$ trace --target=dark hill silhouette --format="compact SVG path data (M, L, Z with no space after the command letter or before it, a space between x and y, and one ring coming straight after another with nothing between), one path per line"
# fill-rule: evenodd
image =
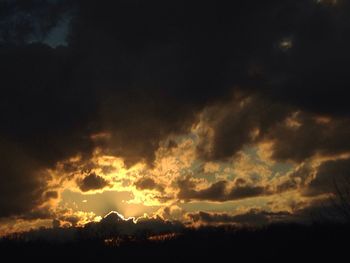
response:
M33 259L37 262L57 260L62 261L96 262L102 261L125 262L210 262L220 260L230 262L250 261L257 262L268 260L268 262L310 261L315 262L322 259L331 262L338 262L348 256L348 243L344 240L348 239L350 232L350 224L315 224L311 225L291 224L274 224L258 228L239 228L231 226L191 228L182 227L172 232L158 231L158 234L150 232L132 235L122 235L112 231L105 233L100 232L96 233L91 232L91 225L80 229L53 229L41 230L44 237L48 237L50 231L57 234L61 231L71 238L61 240L30 239L28 234L3 238L0 243L0 252L2 257L9 256L12 260ZM105 220L100 226L112 219L119 219L114 215ZM153 238L158 236L167 238Z

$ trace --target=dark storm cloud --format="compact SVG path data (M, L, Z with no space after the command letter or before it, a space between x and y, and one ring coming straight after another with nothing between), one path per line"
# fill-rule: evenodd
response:
M140 190L146 190L144 189L153 190L157 190L161 192L163 192L164 188L163 186L158 184L151 178L142 178L135 182L135 184L136 188Z
M195 185L191 182L185 179L186 180L179 181L178 184L180 190L178 194L178 198L188 200L194 199L199 200L210 200L221 201L225 200L225 193L227 182L225 181L220 181L212 184L212 185L205 189L200 190L196 190L194 189Z
M255 225L253 226L259 225L263 225L274 222L280 221L290 217L292 215L287 212L270 212L253 209L245 213L234 215L230 215L226 213L210 213L201 211L197 213L191 213L187 215L193 222L197 222L207 224L232 224Z
M26 213L19 217L20 219L27 220L31 220L46 219L50 219L54 216L53 212L48 208L51 208L47 206L45 207L35 208L29 212Z
M278 25L284 29L278 32L276 25L270 24L268 39L259 38L259 46L264 48L265 54L258 52L254 54L256 61L248 66L250 73L259 78L259 82L252 84L254 92L262 94L262 98L256 99L244 106L233 105L223 112L217 111L210 123L214 131L213 143L211 152L205 152L205 140L199 147L200 156L215 159L220 159L231 157L244 146L254 142L249 134L256 128L260 129L260 136L256 137L256 141L282 120L290 110L299 109L332 116L341 116L346 119L333 122L330 126L318 124L311 120L303 125L302 129L296 132L289 129L288 133L278 130L273 134L272 139L280 138L274 149L274 159L292 159L298 161L309 157L318 152L329 154L349 150L348 137L349 125L348 120L349 110L346 93L349 84L348 77L349 71L347 65L350 59L350 53L347 47L350 41L347 13L349 9L349 3L343 1L335 6L317 4L313 1L294 1L294 5L289 5L289 1L280 1L280 5L275 3L275 16L282 15L285 10L285 17L279 17ZM264 41L272 43L270 47L263 45ZM264 7L269 11L269 1ZM267 24L274 18L263 21ZM287 42L288 48L281 46Z
M349 70L347 66L350 58L350 53L347 47L350 43L349 30L349 18L348 14L350 7L349 1L340 1L334 6L326 5L322 4L314 5L315 1L304 1L302 8L297 16L295 16L295 24L287 30L293 41L293 47L288 51L286 56L276 56L274 60L270 62L271 74L271 86L267 95L295 104L304 109L317 112L349 116L350 110L346 94L350 83L348 78Z
M286 115L284 104L326 114L344 116L349 113L349 104L344 93L348 84L349 38L349 3L343 1L337 6L320 5L312 1L277 0L261 1L200 1L140 1L32 1L2 1L0 55L1 88L0 105L0 137L4 143L4 154L17 151L22 154L8 154L0 163L4 168L0 179L5 190L0 192L2 216L27 212L41 201L45 186L37 172L44 168L53 167L58 161L80 154L87 159L97 143L106 152L124 157L127 165L143 160L151 164L160 141L169 135L188 132L201 110L213 104L219 105L230 100L233 87L255 98L265 97L267 102L263 99L253 99L253 103L239 110L235 104L221 116L222 122L214 122L215 133L213 153L200 155L206 158L222 159L232 155L244 145L254 142L247 134L258 128L263 135ZM29 44L35 34L45 35L55 26L66 9L71 9L67 2L74 2L74 12L66 47L54 49L41 44ZM222 192L224 183L220 182L198 195L207 198ZM91 141L91 135L106 131L111 136L99 142ZM50 13L45 3L63 3ZM324 147L347 149L347 144L335 143ZM282 47L280 42L289 40L289 44ZM344 130L348 130L348 124L344 123Z
M271 193L266 187L260 186L251 186L247 185L249 186L237 186L233 187L229 193L227 198L230 200L242 199L252 197L256 197L264 195L271 194Z
M350 159L340 159L342 160L329 161L322 163L318 169L315 178L309 183L307 188L304 193L306 195L317 195L331 193L338 195L338 191L344 192L348 192L349 190L350 161Z
M197 148L198 156L205 159L224 160L232 157L245 146L264 141L268 141L273 142L272 149L272 158L279 161L294 161L298 163L318 154L323 155L335 155L349 152L350 148L350 144L348 139L350 135L350 118L343 116L322 115L306 112L296 111L297 108L272 101L269 99L254 95L255 96L237 96L233 98L232 102L225 104L221 104L208 110L206 114L206 121L209 126L214 131L212 136L207 136L207 134L200 134L201 141Z
M228 181L220 181L212 184L208 187L204 189L199 190L195 190L196 184L188 178L187 178L179 181L178 182L179 191L177 195L179 199L188 200L199 200L218 201L222 201L237 200L246 198L255 197L272 194L272 193L267 187L263 186L258 186L246 184L236 184L231 187L227 187Z
M270 134L266 136L274 142L273 149L273 158L281 161L290 160L299 162L317 154L326 155L334 155L349 152L350 148L350 144L348 139L350 135L350 118L329 118L324 121L316 116L311 114L305 114L301 113L295 118L298 123L298 127L291 127L287 125L280 124L270 131Z
M49 199L56 199L58 198L58 194L57 191L48 191L45 193L45 197Z
M290 107L263 98L257 95L249 96L241 94L233 97L232 101L223 105L221 104L208 110L206 121L210 127L214 130L213 138L206 138L204 135L196 151L200 157L208 159L220 160L231 157L245 146L257 142L263 138L267 133L271 129L284 119L291 111Z
M45 190L47 177L43 176L43 170L54 166L59 161L80 153L84 156L88 156L92 149L92 143L87 136L89 128L87 120L91 113L88 99L84 99L84 93L73 89L68 84L70 80L68 66L71 62L66 49L52 49L46 46L37 44L14 47L8 45L0 47L0 70L2 78L0 102L0 120L2 124L0 128L1 148L2 153L5 157L0 162L3 169L0 176L1 186L6 188L0 194L2 215L5 216L22 214L27 212L43 201L42 196Z
M22 151L20 145L8 142L0 139L0 218L23 213L29 212L46 199L43 195L45 190L46 184L45 180L47 179L46 175L42 174L38 171L39 167L35 160Z
M293 212L283 211L268 211L257 209L252 209L246 212L234 215L223 213L205 212L201 211L194 213L188 213L187 217L195 223L208 224L214 225L219 224L235 224L244 226L249 225L255 226L281 222L288 223L299 223L303 224L318 223L325 223L346 222L349 218L349 208L345 211L341 203L328 200L316 200L307 205L303 204L304 205L294 207Z
M51 165L78 152L88 153L93 143L87 138L90 116L93 115L91 98L89 98L89 92L72 88L69 84L70 80L70 66L72 61L69 57L66 49L52 49L46 46L37 44L20 47L4 47L0 49L1 62L0 69L2 74L1 105L1 111L0 116L2 124L0 130L1 138L15 142L31 157L41 163Z
M91 190L103 189L103 188L108 186L110 184L104 178L94 173L90 173L90 174L86 176L82 179L78 180L77 185L78 183L79 188L84 192Z
M87 72L88 85L99 85L99 97L101 97L101 113L105 129L113 131L110 143L113 152L124 156L131 163L143 158L151 162L159 141L170 133L184 132L190 123L194 121L194 114L211 102L229 99L231 87L235 86L254 92L260 92L274 99L280 99L279 93L287 83L277 70L281 67L289 74L289 58L297 51L298 44L291 43L291 50L280 50L280 42L292 35L291 39L296 42L301 40L300 31L305 28L298 19L308 24L307 18L316 19L323 17L331 19L335 10L329 10L311 1L263 1L240 1L228 4L221 2L211 3L204 1L199 6L190 1L147 1L123 1L103 4L91 1L82 1L79 16L74 20L70 43L72 47L78 49L85 62L82 71ZM265 104L260 101L255 105L239 111L228 111L226 121L217 123L213 153L209 154L209 158L224 158L238 150L245 144L250 142L249 132L256 127L266 130L274 123L280 121L285 113L285 108L269 107L272 101L268 100ZM301 106L300 102L283 98L281 105L286 103ZM293 92L288 89L282 95ZM275 82L280 83L277 90ZM228 125L232 129L224 129Z

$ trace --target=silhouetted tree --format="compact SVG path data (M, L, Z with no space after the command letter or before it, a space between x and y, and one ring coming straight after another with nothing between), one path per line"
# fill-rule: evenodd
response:
M348 223L350 223L350 179L348 178L342 178L342 180L334 180L335 195L331 198L331 202L333 206L337 212L339 217L344 221Z

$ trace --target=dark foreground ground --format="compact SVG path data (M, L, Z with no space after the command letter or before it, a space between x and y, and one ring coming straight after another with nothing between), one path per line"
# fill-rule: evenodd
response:
M209 227L198 229L186 229L176 236L167 235L160 237L142 237L134 238L130 237L123 240L116 238L105 239L81 237L74 241L67 242L29 241L22 238L3 239L0 243L1 258L7 260L1 262L16 262L20 260L24 262L54 262L58 261L65 262L97 262L101 261L110 262L266 262L316 262L320 260L324 262L349 262L350 254L350 225L328 225L307 226L297 225L277 225L256 229L237 229L226 227Z

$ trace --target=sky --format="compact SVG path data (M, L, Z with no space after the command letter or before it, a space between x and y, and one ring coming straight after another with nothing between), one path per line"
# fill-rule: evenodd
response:
M125 218L179 221L188 225L261 225L273 222L309 222L320 216L335 197L349 185L350 163L350 105L348 101L350 47L350 3L346 0L246 0L242 1L128 0L109 1L95 0L0 0L0 11L0 235L42 227L78 227L90 222L98 222L113 210Z

